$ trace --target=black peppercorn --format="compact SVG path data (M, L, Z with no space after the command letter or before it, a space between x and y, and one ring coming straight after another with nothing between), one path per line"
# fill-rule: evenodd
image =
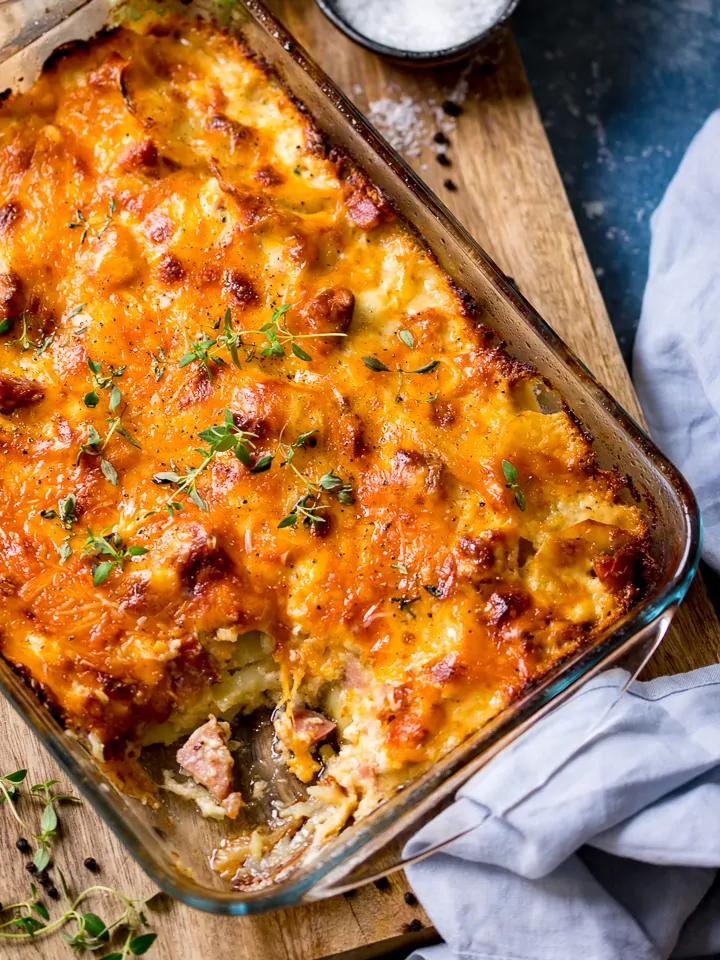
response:
M445 100L442 105L442 108L446 115L453 117L457 117L461 115L462 111L462 107L453 101L449 100Z
M418 918L414 918L410 923L405 924L403 928L405 932L409 933L420 932L423 928L423 924Z
M96 872L99 870L99 866L96 860L92 857L88 857L84 859L83 864L86 869L92 872Z
M26 864L26 869L29 873L33 874L37 874L37 869L34 863L30 862Z
M386 877L381 877L373 882L375 887L379 890L386 891L390 889L390 880Z
M23 837L21 837L16 840L16 848L22 853L30 853L31 849L29 842Z
M404 895L404 899L407 905L412 906L416 906L418 903L417 897L413 893L408 891Z
M450 179L446 179L444 182L444 187L451 192L455 192L458 188L454 181Z
M445 145L450 143L449 139L444 132L438 130L434 135L433 139L435 143L441 145Z
M436 157L437 162L442 166L448 167L451 166L451 162L448 156L444 153L438 153Z
M37 874L37 880L40 885L47 888L52 886L53 884L46 870L44 870Z
M53 900L59 900L59 895L58 891L54 886L49 888L45 891L48 897Z

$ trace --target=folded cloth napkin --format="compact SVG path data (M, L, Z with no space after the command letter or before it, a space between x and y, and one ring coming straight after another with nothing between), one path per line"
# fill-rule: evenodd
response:
M720 800L720 666L632 686L620 697L628 676L618 669L598 678L497 757L461 789L453 805L419 832L405 848L406 856L414 856L448 837L469 831L451 846L408 868L409 880L446 943L414 954L427 960L634 960L720 956ZM695 139L653 219L650 270L634 357L634 381L654 439L691 481L700 502L706 529L704 558L720 571L720 162L720 112L713 115Z
M692 143L651 222L652 234L649 275L634 352L633 379L652 437L689 480L701 506L704 525L704 559L720 572L720 365L720 129L720 111L713 114Z
M449 847L408 868L409 881L446 943L414 954L427 960L449 960L456 957L489 960L650 960L715 956L720 952L720 885L713 882L720 862L720 665L633 685L622 695L629 674L618 668L600 676L502 752L459 791L455 803L426 826L405 847L405 856L414 856L464 829L476 827Z

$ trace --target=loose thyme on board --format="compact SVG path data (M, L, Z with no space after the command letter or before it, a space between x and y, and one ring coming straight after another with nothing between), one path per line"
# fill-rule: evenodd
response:
M80 799L72 794L55 792L56 780L48 780L23 789L27 778L27 770L22 769L0 776L0 806L4 805L24 833L30 833L35 843L35 851L25 836L18 837L15 846L20 855L33 854L32 860L26 863L26 868L33 877L29 884L30 894L26 899L0 906L0 939L18 942L37 939L61 932L64 940L73 952L91 952L96 955L103 951L98 960L124 960L147 953L157 936L154 932L139 932L147 923L142 907L157 894L141 899L131 898L119 891L101 884L92 884L73 897L63 873L55 862L54 848L60 833L60 808L64 802L81 803ZM124 905L123 912L108 924L98 914L80 909L87 899L104 894L118 900ZM38 833L34 833L18 811L17 804L19 799L43 804ZM43 895L50 901L62 901L60 914L53 917ZM100 870L94 858L88 857L82 863L90 873ZM56 870L60 886L58 890L50 875L50 870ZM109 949L114 938L118 949Z

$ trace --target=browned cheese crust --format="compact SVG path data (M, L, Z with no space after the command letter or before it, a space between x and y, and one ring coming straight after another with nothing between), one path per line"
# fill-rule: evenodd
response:
M269 635L279 680L271 701L288 705L277 726L292 768L306 782L317 773L316 741L337 723L339 742L358 746L354 774L362 792L436 758L476 729L564 656L605 629L640 597L649 576L646 526L617 474L599 469L589 441L566 412L543 414L536 401L537 376L498 346L421 243L354 166L326 149L312 123L283 86L236 41L210 25L151 16L73 49L50 66L29 93L9 97L0 108L0 649L39 686L67 725L119 757L153 728L185 713L224 676L247 630Z

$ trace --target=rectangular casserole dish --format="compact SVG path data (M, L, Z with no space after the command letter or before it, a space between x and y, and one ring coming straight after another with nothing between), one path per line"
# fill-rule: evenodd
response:
M443 269L481 305L483 322L494 330L513 356L529 363L550 382L592 436L600 463L628 475L650 524L657 578L640 604L588 647L571 656L477 733L359 823L347 829L323 848L320 856L268 888L241 893L227 891L205 863L205 853L218 838L217 827L201 819L190 806L168 807L176 827L167 833L167 810L155 812L115 790L76 740L72 740L6 663L0 663L0 684L4 692L147 873L162 889L195 907L219 913L242 914L282 907L330 895L403 865L389 844L408 834L449 799L460 784L506 744L589 677L630 655L640 663L660 640L698 565L699 519L694 499L683 479L518 293L461 227L256 0L246 0L231 9L232 27L243 32L249 47L272 63L293 93L303 102L330 141L346 149L434 250ZM27 88L47 57L63 43L90 37L112 18L108 0L66 0L38 20L33 19L34 2L5 6L7 40L0 58L0 90ZM194 3L188 12L206 12L208 5ZM548 409L558 399L548 390ZM252 748L263 750L261 736Z

